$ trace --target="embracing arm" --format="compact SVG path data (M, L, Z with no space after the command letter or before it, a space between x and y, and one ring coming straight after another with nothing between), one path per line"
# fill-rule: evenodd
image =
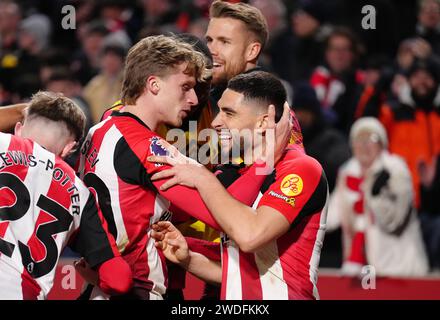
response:
M216 229L221 231L221 228L201 197L198 190L184 186L176 186L167 190L160 188L169 180L158 180L152 182L162 195L172 203L174 209L190 215ZM266 176L256 174L258 168L264 167L264 164L254 164L249 170L226 189L221 185L216 176L203 167L199 168L209 181L215 181L221 190L231 198L233 197L237 202L249 205L253 203Z
M7 106L0 107L0 132L7 132L11 131L14 127L15 124L23 119L23 111L27 106L28 105L24 103L22 104L18 104Z
M272 240L277 238L286 232L290 225L287 219L278 211L268 206L262 206L256 209L256 210L244 204L229 196L222 186L219 181L212 179L207 180L207 177L203 179L197 179L201 182L196 186L208 208L226 234L233 239L244 252L251 252L256 250Z
M161 249L167 259L172 262L178 264L194 275L207 282L214 283L221 283L222 273L220 262L212 260L202 254L189 250L188 243L185 238L177 228L171 223L167 221L160 221L152 226L153 230L151 236L155 239L157 248Z
M167 171L158 173L152 177L153 180L165 177L174 176L168 180L167 185L182 184L196 187L211 213L226 234L236 242L242 251L253 252L287 232L291 225L298 222L306 216L320 212L326 203L328 190L327 182L321 166L314 159L305 157L298 160L285 162L282 167L278 168L276 180L262 196L259 202L259 207L255 209L241 203L229 196L218 181L207 175L197 167L193 165L178 165Z

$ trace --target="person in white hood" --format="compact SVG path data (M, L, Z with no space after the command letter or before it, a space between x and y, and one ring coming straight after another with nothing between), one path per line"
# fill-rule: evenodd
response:
M416 210L413 205L413 198L414 194L409 170L403 159L388 152L388 141L385 129L377 119L370 117L358 119L353 125L350 132L350 140L353 156L340 168L335 189L331 196L330 200L327 223L327 231L334 230L341 225L343 237L343 260L342 273L350 275L359 275L364 265L373 266L377 276L424 276L428 271L429 267Z

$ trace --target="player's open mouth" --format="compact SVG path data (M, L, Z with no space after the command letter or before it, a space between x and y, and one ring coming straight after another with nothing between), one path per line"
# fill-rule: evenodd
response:
M214 62L213 65L214 68L219 68L223 66L223 64L216 62Z
M223 141L228 141L232 139L232 135L231 135L230 131L226 130L220 130L222 131L218 131L218 135L220 140Z

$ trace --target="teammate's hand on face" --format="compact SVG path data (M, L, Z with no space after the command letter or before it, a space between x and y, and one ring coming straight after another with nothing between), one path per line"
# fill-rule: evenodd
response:
M266 148L264 153L257 150L255 154L259 154L256 160L264 162L268 165L272 165L278 161L281 157L283 153L285 148L288 144L291 136L291 132L293 128L293 124L289 106L287 102L285 102L282 116L278 122L279 123L275 123L275 119L276 115L275 106L270 104L268 107L268 112L266 132L266 145L265 143ZM255 150L262 147L255 145ZM272 158L274 161L270 161Z
M275 163L280 159L285 149L289 142L293 128L293 120L291 114L291 110L287 102L285 102L282 116L279 121L275 125L275 148L274 152L275 156ZM275 113L273 118L275 120Z
M85 260L86 259L82 258L76 262L75 261L74 266L76 270L81 276L85 281L93 285L98 285L99 279L98 272L92 269Z
M153 224L152 228L151 237L155 239L156 243L155 242L156 247L162 250L166 258L172 262L178 264L183 265L187 265L189 262L189 252L188 245L184 237L178 229L171 223L167 221L159 221L157 224Z

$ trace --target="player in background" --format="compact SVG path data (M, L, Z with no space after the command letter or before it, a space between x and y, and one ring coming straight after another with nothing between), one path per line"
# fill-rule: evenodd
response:
M62 159L72 152L83 133L85 122L85 117L81 109L69 99L61 95L48 92L39 92L33 96L25 112L24 123L18 122L15 127L15 136L0 132L0 299L45 299L53 285L56 266L63 248L67 245L82 255L89 265L97 271L98 277L96 281L102 290L110 294L122 294L130 289L132 282L132 276L129 266L119 255L113 237L106 232L104 223L96 204L94 196L76 176L74 171Z
M174 186L178 184L197 189L217 223L214 227L223 231L222 242L222 266L202 255L188 250L187 243L179 231L169 222L158 222L153 228L152 236L158 241L157 245L171 261L178 263L192 273L206 281L221 283L221 299L318 299L317 276L320 254L324 235L327 209L328 187L325 175L321 166L316 160L306 155L299 149L288 146L280 158L276 157L274 172L266 178L255 202L250 207L233 199L225 190L212 173L202 167L191 164L179 164L175 158L161 156L148 158L151 162L173 164L174 168L157 173L150 178L154 181L168 179L160 188L173 192ZM279 117L286 94L280 81L268 73L260 71L238 75L229 81L227 89L219 101L220 112L211 124L226 137L225 131L236 129L263 130L272 126L266 110L269 104L275 105ZM244 143L243 154L254 152L255 145ZM230 144L238 143L229 136Z

